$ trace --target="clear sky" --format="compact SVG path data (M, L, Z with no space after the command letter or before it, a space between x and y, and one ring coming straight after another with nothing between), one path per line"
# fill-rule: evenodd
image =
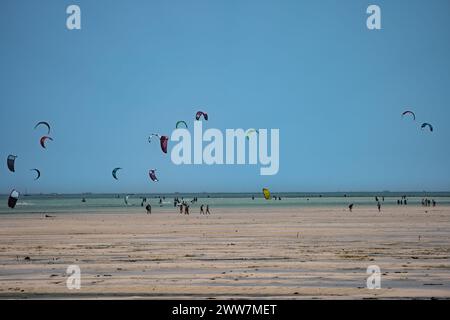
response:
M450 2L446 0L394 1L207 0L91 1L39 1L1 0L0 9L0 155L4 162L0 170L0 193L8 193L13 187L21 191L73 193L84 192L222 192L257 191L266 185L275 191L313 191L450 190L450 19ZM147 142L148 133L170 134L177 120L185 120L191 127L195 113L199 108L207 111L210 118L206 125L215 128L280 128L280 170L276 176L259 176L259 166L177 166L154 145ZM366 26L366 8L371 4L380 5L382 15L382 30L369 31ZM77 3L81 8L82 29L70 31L66 27L66 6ZM33 130L34 125L41 120L51 122L53 140L44 151L39 145L39 138L46 130ZM17 154L16 173L7 171L6 160L8 154ZM416 111L417 122L402 120L401 114L406 108ZM153 184L148 177L149 168L157 168L160 181ZM431 122L436 130L432 133L419 129L422 122ZM111 169L122 166L118 181L112 180ZM36 182L30 168L40 168L42 178Z

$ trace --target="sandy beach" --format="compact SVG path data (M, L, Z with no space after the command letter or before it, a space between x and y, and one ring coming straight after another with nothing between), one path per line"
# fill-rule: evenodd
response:
M41 214L5 214L0 216L0 298L93 298L198 299L239 299L243 298L276 299L337 299L450 298L450 207L427 208L411 206L383 207L381 215L375 208L357 208L351 213L342 208L215 209L211 216L201 216L197 211L188 216L169 211L160 212L155 208L154 213L148 216L139 209L121 213L76 213L52 214L52 218ZM369 265L377 265L382 269L381 289L366 289L366 270ZM66 286L66 268L74 263L81 268L81 289L69 290Z

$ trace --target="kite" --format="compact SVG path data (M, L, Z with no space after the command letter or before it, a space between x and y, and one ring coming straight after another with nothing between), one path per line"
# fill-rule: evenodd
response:
M160 139L160 136L157 134L153 133L148 137L148 142L151 143L153 137L158 137L156 138Z
M43 136L40 140L40 144L44 149L46 148L45 143L46 140L50 140L53 141L53 139L51 137L47 136Z
M149 175L152 181L159 181L156 176L156 172L155 174L156 169L152 169L150 170L149 171Z
M14 155L9 155L7 159L7 165L8 169L12 172L15 172L15 159L18 157Z
M149 136L148 141L150 144L151 142L153 137L155 137L159 138L160 142L160 144L161 148L164 153L167 153L167 149L168 143L169 138L166 136L161 136L158 134L153 133Z
M118 167L114 169L113 168L112 174L113 178L117 180L118 180L117 176L116 175L117 171L123 169L119 167Z
M50 126L47 122L41 121L42 122L38 122L35 126L34 129L35 129L41 125L43 125L47 127L47 134L50 134Z
M30 171L35 171L37 174L36 178L33 180L38 180L39 179L41 175L40 170L36 169L30 169Z
M10 194L8 200L8 207L12 209L15 207L17 202L19 198L19 192L14 189L13 189Z
M181 125L185 125L183 126L187 129L188 127L185 121L180 120L180 122L179 120L176 124L176 128L178 129Z
M422 130L423 129L426 127L428 127L431 133L432 131L433 133L433 126L431 124L427 123L423 123L421 126Z
M266 188L264 188L262 189L263 193L265 199L268 200L270 199L270 191Z
M407 110L408 111L404 111L402 114L402 118L403 117L408 114L412 115L414 121L415 119L416 121L416 117L414 112Z
M170 139L166 136L161 136L160 139L160 144L161 148L164 153L167 153L168 141Z
M196 120L200 120L201 116L203 116L203 117L207 122L208 118L208 114L206 112L198 111L196 114Z
M259 134L259 131L255 129L251 128L247 130L245 134L246 138L249 139L251 135L255 134Z

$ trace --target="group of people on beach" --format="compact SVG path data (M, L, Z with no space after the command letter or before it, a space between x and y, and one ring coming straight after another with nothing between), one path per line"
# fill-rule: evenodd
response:
M431 199L423 198L421 202L422 206L428 207L433 206L431 207L435 207L437 203L436 202L434 199ZM407 205L407 196L405 195L398 199L397 201L397 205ZM377 201L377 206L378 212L381 212L381 203L379 197L376 196L375 199L376 203ZM352 212L354 205L352 202L348 207L350 212ZM384 197L385 196L381 197L383 203L384 201Z
M174 207L179 207L179 213L181 214L190 215L190 206L187 201L182 198L174 198ZM435 207L437 203L434 199L423 198L421 202L422 206L429 207ZM201 204L200 207L200 215L206 215L211 214L209 205ZM384 196L379 197L375 195L375 199L377 206L378 212L381 212L381 202L384 202L385 199ZM397 205L407 205L407 196L403 195L400 199L397 200ZM149 202L146 207L147 214L151 214L152 208ZM188 202L192 203L190 204L198 202L198 198L194 197L193 199ZM145 206L143 205L148 202L146 198L142 198L141 206ZM352 202L348 207L350 212L352 212L354 205ZM159 196L159 203L162 207L162 200L166 198ZM277 200L282 200L279 196ZM278 197L274 197L275 200Z
M181 200L178 198L174 198L174 207L179 207L179 213L182 214L189 215L190 213L190 206L187 201L185 201L182 197ZM200 207L200 214L211 214L209 205L204 205L203 203ZM152 208L150 204L149 202L145 207L146 209L147 214L151 214ZM191 204L197 202L199 198L195 197L190 201ZM143 206L146 201L145 197L140 205ZM160 198L160 206L162 206L162 200L166 198Z
M436 201L434 199L430 200L426 198L424 200L423 198L421 202L422 206L429 207L431 206L434 207L436 206Z
M183 214L183 210L185 215L189 215L189 207L190 207L184 200L179 206L179 211L180 209L179 213L182 214Z
M179 208L179 213L182 214L189 215L190 213L189 208L190 210L190 206L187 201L181 200L181 202L178 198L174 198L174 207L178 206ZM204 205L203 203L200 207L200 214L211 214L209 205ZM151 214L152 208L149 202L145 207L147 214ZM195 197L191 202L191 203L196 202L199 200ZM141 204L142 207L144 203L144 200Z
M400 200L399 198L397 201L397 205L407 205L407 198L406 196L402 196Z
M404 195L400 198L402 199L397 200L397 205L407 205L407 197L408 196Z
M200 214L211 214L210 212L209 205L206 205L206 209L204 210L205 205L204 207L203 203L200 207Z
M182 214L189 215L190 212L189 211L190 205L183 199L185 198L181 198L181 200L178 198L174 198L174 207L179 207L179 213ZM192 203L190 204L197 202L197 198L195 197L190 201Z
M190 205L184 201L180 204L179 205L179 213L182 214L189 215L190 212L189 211ZM201 204L200 209L200 214L211 214L209 205L207 205Z

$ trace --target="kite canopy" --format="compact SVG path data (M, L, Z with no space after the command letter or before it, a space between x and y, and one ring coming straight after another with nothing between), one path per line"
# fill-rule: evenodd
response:
M46 140L54 141L53 140L51 137L47 136L43 136L40 140L40 145L44 148L46 148L45 144Z
M433 133L433 126L431 124L427 123L423 123L421 126L422 130L423 129L426 127L428 127L431 133L432 131Z
M149 136L148 141L150 144L153 138L153 137L157 137L160 141L160 145L163 152L166 153L167 153L167 149L168 143L169 138L166 136L161 136L158 134L153 133Z
M267 188L263 188L262 191L265 199L268 200L270 199L270 192Z
M113 178L117 180L118 180L117 176L116 175L117 171L123 169L119 167L118 167L114 169L113 168L112 174Z
M18 157L14 155L9 155L7 159L7 165L8 169L12 172L15 172L15 159Z
M153 133L148 137L148 142L151 143L153 137L158 137L156 138L160 139L160 135Z
M181 121L179 121L176 123L176 127L177 129L181 127L182 126L183 126L187 129L188 127L185 121L180 120Z
M169 138L166 136L161 136L160 138L160 142L161 148L164 153L167 153L168 142Z
M15 190L12 190L9 196L8 201L8 207L13 209L16 205L17 202L19 198L19 192Z
M156 172L155 174L156 169L153 169L149 170L149 175L152 181L156 181L154 182L158 181L157 177L156 176Z
M204 120L208 121L206 120L208 120L208 115L207 113L202 111L198 111L196 114L196 120L200 120L201 116L203 116Z
M246 138L249 139L251 135L258 134L259 134L259 131L253 128L251 128L247 130L245 134Z
M47 134L50 134L50 126L47 122L43 121L40 122L39 122L35 125L34 129L35 129L42 125L47 127Z
M408 114L412 115L414 121L415 119L416 121L416 117L414 112L407 110L408 111L404 111L402 114L402 118L403 117Z
M35 171L37 174L36 178L33 180L38 180L40 178L41 174L39 170L37 169L30 169L30 171Z

